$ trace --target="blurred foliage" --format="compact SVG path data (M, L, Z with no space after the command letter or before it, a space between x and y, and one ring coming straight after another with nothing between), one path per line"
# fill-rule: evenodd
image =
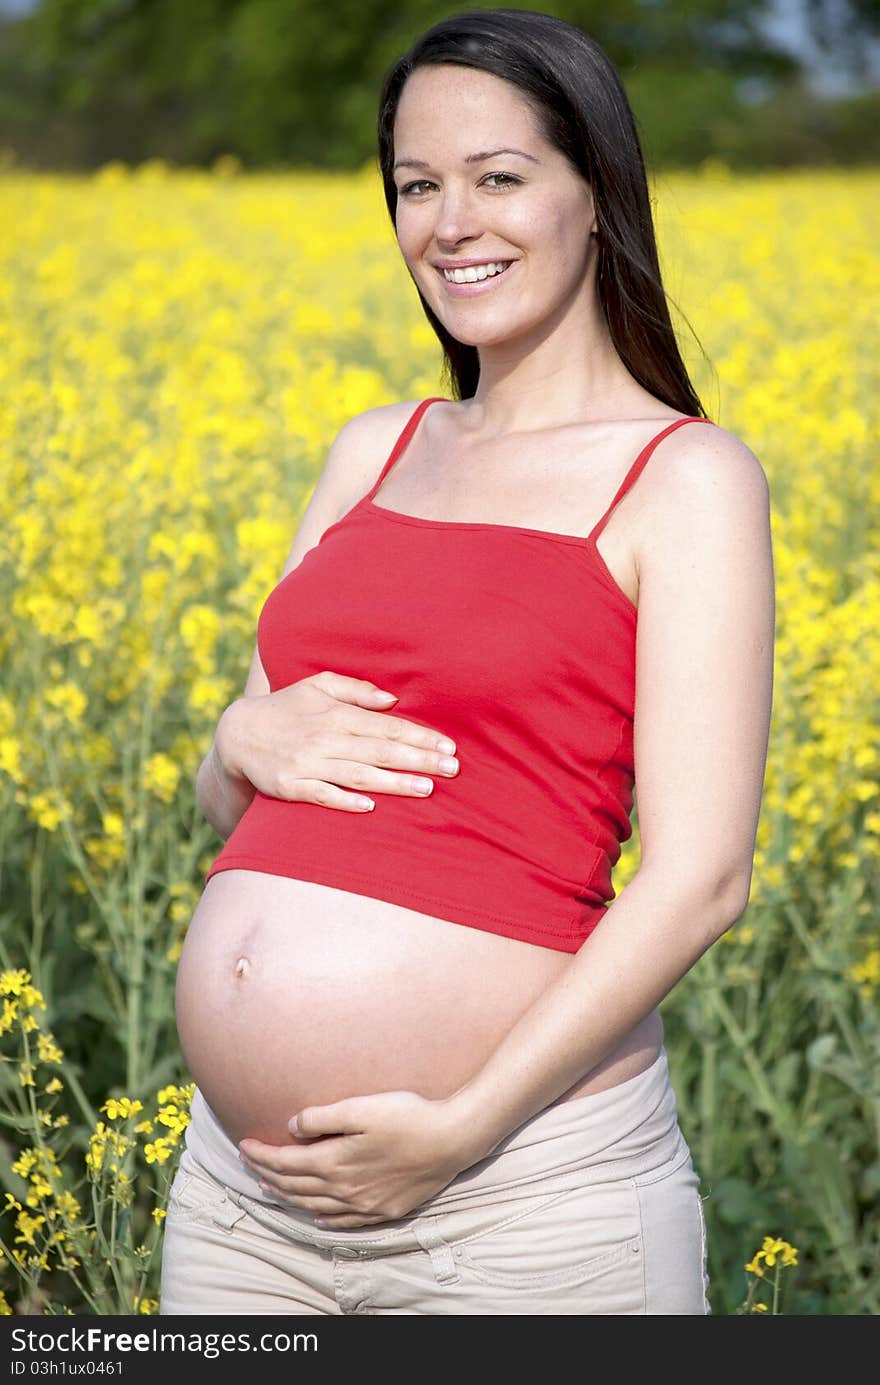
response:
M136 163L155 157L174 163L206 165L222 154L234 154L249 166L355 169L374 156L377 99L384 73L420 33L455 10L434 0L333 0L202 0L42 0L30 15L0 22L0 147L8 158L41 168L93 168L115 159ZM735 167L877 160L880 93L839 101L820 100L807 90L797 60L773 49L759 27L765 0L593 0L564 0L547 11L580 25L606 49L627 85L652 163L684 167L715 156ZM849 0L851 22L840 50L853 53L870 27L877 0ZM808 0L807 11L819 37L827 37L828 18L819 0ZM768 99L750 103L742 94L743 79L759 82Z

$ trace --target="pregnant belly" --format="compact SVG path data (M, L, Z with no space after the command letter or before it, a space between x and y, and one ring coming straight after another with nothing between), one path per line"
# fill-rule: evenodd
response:
M228 870L210 879L190 922L178 968L176 991L177 1030L189 1072L233 1141L249 1136L276 1144L288 1141L287 1121L299 1108L383 1090L407 1089L431 1098L450 1095L478 1070L519 1017L575 956L449 922L369 897L261 872ZM560 1100L609 1086L643 1070L659 1052L663 1027L656 1011Z

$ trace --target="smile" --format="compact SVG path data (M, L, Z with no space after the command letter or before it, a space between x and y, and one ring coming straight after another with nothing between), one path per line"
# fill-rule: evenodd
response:
M448 270L438 268L438 273L442 279L448 292L454 297L471 296L490 291L501 277L508 275L517 261L495 261L460 269Z
M447 281L459 283L472 282L503 273L509 267L510 261L504 262L488 262L482 265L470 266L463 269L443 269L443 273Z

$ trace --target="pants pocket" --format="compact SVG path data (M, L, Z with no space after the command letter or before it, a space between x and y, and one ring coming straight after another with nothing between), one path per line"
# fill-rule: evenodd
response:
M630 1180L624 1179L572 1189L531 1200L479 1229L449 1236L448 1243L458 1280L477 1294L504 1295L510 1312L566 1312L590 1314L644 1313L644 1289L638 1196ZM443 1234L441 1215L437 1230Z
M169 1190L168 1209L168 1222L188 1223L219 1210L227 1199L227 1191L224 1185L217 1180L198 1164L188 1149L184 1147L177 1170Z

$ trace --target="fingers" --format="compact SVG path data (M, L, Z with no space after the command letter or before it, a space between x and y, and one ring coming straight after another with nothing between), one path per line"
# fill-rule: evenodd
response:
M390 707L397 699L396 695L366 680L356 678L329 670L311 676L310 681L322 691L338 700L347 702L367 708L379 706Z
M352 734L367 736L410 746L415 749L433 752L437 755L454 755L456 748L454 740L442 733L401 716L350 707L345 729Z
M390 743L381 738L368 736L356 737L330 734L326 741L327 777L339 784L361 792L376 792L424 796L434 789L433 777L454 778L459 772L459 759L401 743Z
M267 1145L254 1140L246 1139L239 1143L239 1156L243 1164L254 1172L262 1174L308 1177L321 1177L320 1172L315 1167L314 1158L308 1145L293 1144L288 1146Z
M316 1216L341 1215L352 1217L363 1217L370 1216L372 1220L382 1220L382 1216L356 1212L350 1201L328 1195L302 1195L261 1182L260 1186L263 1191L281 1201Z
M378 709L375 685L326 670L268 696L280 700L277 710L292 713L288 731L274 717L269 728L273 733L267 770L254 766L248 776L256 786L273 797L352 812L369 811L376 807L371 792L411 797L427 797L434 791L434 777L454 778L459 771L455 742L437 730ZM397 699L383 699L388 707Z
M324 1210L317 1207L318 1203L328 1203L328 1210L353 1210L350 1201L342 1196L338 1190L334 1193L332 1189L333 1185L327 1179L311 1178L288 1178L278 1175L268 1175L258 1184L262 1189L297 1203L309 1210ZM331 1202L337 1205L329 1208Z
M383 769L352 759L333 758L327 761L326 773L338 785L346 785L360 793L379 793L400 796L426 797L434 791L434 780L428 776Z

